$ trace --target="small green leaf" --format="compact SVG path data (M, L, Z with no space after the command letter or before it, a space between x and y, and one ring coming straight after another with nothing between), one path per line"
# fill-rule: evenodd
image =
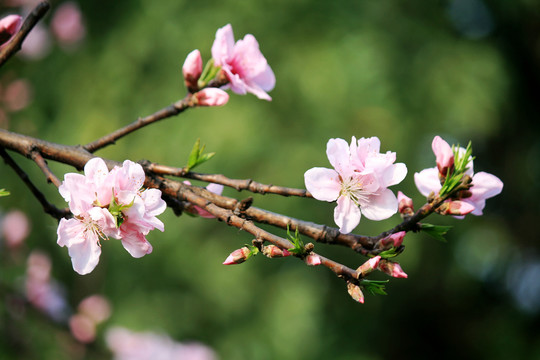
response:
M10 192L4 189L0 189L0 197L5 196L11 195L10 194Z
M206 87L209 82L215 78L221 68L222 67L214 66L214 60L210 59L206 64L204 69L199 79L197 84L200 90L201 89L205 87Z
M287 236L289 240L293 243L294 247L290 249L286 249L290 252L294 254L300 255L305 253L305 246L303 242L300 238L298 228L296 228L294 236L290 233L290 229L288 224L287 226Z
M215 152L204 154L203 153L205 146L204 144L201 148L200 139L197 139L192 149L188 159L188 162L185 168L187 172L188 172L197 166L202 164L212 158L215 154Z
M382 281L374 280L363 280L359 282L360 287L361 286L368 291L373 295L387 295L386 291L385 290L385 284L389 282L389 280Z
M435 225L424 223L423 222L420 226L421 230L425 232L429 235L438 240L446 243L446 239L444 237L447 233L452 227L453 226L443 226Z
M391 248L380 253L378 255L385 259L394 257L398 255L399 255L396 248L394 247Z

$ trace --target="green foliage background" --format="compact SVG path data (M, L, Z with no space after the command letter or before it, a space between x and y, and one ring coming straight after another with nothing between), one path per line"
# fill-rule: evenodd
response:
M302 188L304 171L315 166L329 166L324 149L329 138L380 137L383 150L395 151L399 162L407 163L409 174L399 187L420 206L423 197L414 188L413 173L435 164L430 142L437 133L450 142L465 144L472 139L476 171L487 171L500 177L506 185L501 196L488 200L484 218L471 217L462 221L434 216L428 222L455 225L445 245L420 234L408 234L400 260L410 279L394 279L387 285L388 296L367 296L365 305L356 304L347 293L345 283L323 268L309 268L294 259L271 260L258 256L239 266L220 265L229 253L252 239L246 234L212 220L176 216L169 210L162 216L167 231L150 233L155 252L141 259L132 259L116 240L104 244L100 263L93 273L82 277L72 271L66 249L56 246L56 222L42 213L37 203L8 167L1 165L0 185L12 194L0 200L1 210L21 208L31 217L33 230L27 244L28 249L42 249L53 257L53 275L66 286L69 302L74 308L82 298L97 292L109 297L115 312L99 332L115 324L139 331L163 331L179 341L198 340L214 348L222 359L295 359L480 358L499 359L540 357L538 276L529 283L521 282L527 273L518 266L538 262L537 210L540 143L538 139L538 102L534 95L539 86L539 6L536 1L485 1L494 29L479 39L457 28L450 15L452 6L463 1L423 1L415 2L354 0L246 1L92 1L80 2L89 34L77 52L63 52L56 46L47 58L35 63L13 58L0 72L29 79L34 87L34 100L30 107L12 116L10 130L58 143L83 144L168 105L185 95L180 69L186 55L197 47L207 61L216 29L231 22L237 39L250 32L255 35L278 80L270 102L232 94L226 107L197 109L153 125L123 139L97 155L120 161L145 159L173 166L183 166L197 137L218 155L196 171ZM0 327L0 358L97 358L109 357L102 337L82 355L68 346L68 334L32 312L13 321L4 302ZM255 196L255 206L332 226L333 205L312 200L266 196ZM14 155L41 190L58 206L65 206L60 196L31 162ZM355 268L365 260L345 249L316 245L316 250ZM12 265L2 253L2 284L18 284L24 272L24 261ZM373 223L364 218L355 232L372 235L387 229L400 220L398 215L387 221ZM73 170L63 165L51 164L58 176ZM519 296L521 287L529 288L528 307ZM250 195L226 189L225 194L242 198ZM468 12L460 11L459 18L467 20Z

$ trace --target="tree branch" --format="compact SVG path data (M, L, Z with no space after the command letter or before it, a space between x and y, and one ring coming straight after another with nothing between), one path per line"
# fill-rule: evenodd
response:
M49 9L50 5L47 1L43 1L38 4L26 18L23 24L20 29L17 33L0 51L0 67L10 58L18 51L22 48L22 44L26 37L29 33L34 27L37 23L46 13Z

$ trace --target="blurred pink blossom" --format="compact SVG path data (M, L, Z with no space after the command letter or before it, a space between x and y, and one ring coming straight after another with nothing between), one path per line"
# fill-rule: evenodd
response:
M7 213L1 220L0 228L3 236L5 240L6 244L9 248L16 248L20 246L30 233L30 223L27 216L23 212L16 210Z
M32 86L28 80L22 79L17 79L8 84L1 95L1 99L2 99L8 111L13 112L19 111L25 108L29 105L32 100L33 95Z
M39 60L45 57L50 52L51 48L51 40L49 30L40 23L38 23L27 36L22 45L22 50L18 53L23 57L29 60Z
M49 257L43 253L34 250L29 256L27 262L27 268L25 280L25 291L27 299L32 305L46 314L56 321L64 321L67 315L68 308L64 293L61 287L55 280L51 278L51 271L52 265Z
M61 45L66 48L72 47L80 42L86 36L86 30L80 8L78 4L72 1L67 1L59 6L53 15L51 22L51 28L52 32Z
M253 35L247 34L243 40L238 40L235 44L232 26L229 24L217 30L215 40L212 46L212 55L215 66L221 67L221 70L230 82L226 87L230 87L233 92L240 94L252 93L261 99L270 101L271 97L266 93L275 87L275 76L267 61L259 49L259 44Z
M69 321L69 325L72 335L79 341L83 343L89 343L95 341L96 329L97 325L108 319L111 313L110 304L105 297L98 295L92 295L82 300L78 307L78 311L76 314L72 315Z
M108 330L106 334L106 341L108 348L112 351L114 360L167 360L171 359L186 360L217 360L217 356L213 350L207 346L203 344L195 342L187 343L180 343L175 341L167 335L150 332L145 332L137 333L121 327L116 327Z

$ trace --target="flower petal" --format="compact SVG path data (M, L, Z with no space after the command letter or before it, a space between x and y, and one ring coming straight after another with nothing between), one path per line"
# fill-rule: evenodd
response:
M442 187L439 180L438 175L438 170L435 166L434 168L424 169L419 173L415 173L414 177L415 183L417 187L421 194L425 196L429 196L431 192L438 193Z
M390 217L397 212L398 208L398 202L396 197L391 190L387 189L383 189L382 191L369 197L369 201L365 203L361 203L360 209L363 215L365 215L368 219L376 221L386 219Z
M216 66L222 66L229 57L231 56L234 45L234 36L231 24L228 24L223 27L217 30L215 39L211 49L212 57L214 60Z
M304 175L306 189L312 194L315 199L330 202L335 201L338 197L341 190L341 184L339 179L339 175L335 170L317 167L308 170Z
M327 144L327 149L326 153L330 163L342 177L349 177L353 174L353 170L351 165L350 148L348 144L345 140L338 138L330 139Z
M344 234L350 233L360 222L361 214L359 207L348 197L344 196L340 196L337 201L337 205L334 211L334 219L336 223L339 227L340 232Z

